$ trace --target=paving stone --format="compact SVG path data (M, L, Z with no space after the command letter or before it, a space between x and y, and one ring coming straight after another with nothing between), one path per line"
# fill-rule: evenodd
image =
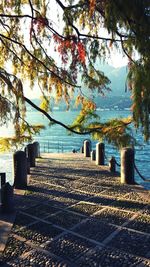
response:
M115 249L107 248L108 247L104 248L99 248L93 249L88 253L79 259L77 263L78 265L78 267L111 267L124 267L139 266L140 262L141 264L143 260L141 258L134 256L130 254L125 253L119 250ZM147 266L149 265L145 265L145 267Z
M77 204L72 207L71 207L67 209L84 215L90 215L101 209L102 208L98 205L91 204L86 202L79 202L81 203Z
M75 203L79 201L76 200L71 198L59 197L55 197L54 199L49 201L49 204L53 205L59 208L65 208L69 206L74 204Z
M146 204L150 203L150 198L149 200L145 198L141 195L140 196L140 192L138 195L138 192L130 192L127 196L126 194L126 199L128 199L134 201L146 203L148 203Z
M85 184L84 186L79 189L85 192L87 192L91 194L102 194L100 193L106 189L100 186L99 187L97 186L87 185Z
M150 215L150 205L147 205L142 211L142 213L146 215Z
M27 227L24 229L17 231L17 235L19 235L31 241L36 244L41 244L46 241L50 240L61 233L62 231L59 229L55 227L50 224L49 224L42 222L38 222L34 224L33 224L28 227Z
M105 176L106 179L101 179L103 180L100 179L94 183L94 185L106 187L112 187L114 185L118 185L120 178L118 180L117 178L114 180L110 179L112 180L106 178Z
M36 266L43 267L69 267L69 265L62 260L62 261L57 259L54 257L43 253L39 251L35 251L35 249L32 253L28 254L28 256L24 258L19 258L15 260L10 262L12 267L31 267L29 266L36 267Z
M92 203L96 203L103 206L108 206L113 205L113 203L116 199L117 198L113 198L105 196L96 196L91 198L88 200L88 201Z
M31 215L41 218L43 218L54 213L55 213L59 211L59 209L50 205L42 204L40 205L38 205L32 208L32 207L30 208L25 210L25 212Z
M85 183L77 180L70 182L65 184L64 186L67 188L72 189L79 189L83 187L84 185L85 187Z
M112 197L117 197L115 198L120 197L126 197L124 196L128 193L124 190L120 191L118 189L112 188L108 188L110 189L107 189L103 192L101 192L101 195L104 195Z
M42 193L43 192L33 192L33 193L28 195L28 198L32 200L34 200L38 203L36 204L40 204L47 201L52 200L54 199L54 195Z
M139 216L135 218L135 219L128 223L127 227L130 228L140 231L145 232L150 234L150 216L148 215L139 215Z
M81 177L79 181L77 182L82 182L82 183L90 185L94 183L95 186L95 183L98 179L98 174L97 177L92 178L86 177Z
M149 236L135 232L128 230L122 230L107 244L110 246L112 246L122 250L126 252L129 252L134 255L147 258L147 254L149 253L150 249L150 236ZM150 256L148 257L149 259L150 257Z
M23 242L16 239L12 236L10 236L7 242L6 247L3 253L3 257L2 258L4 262L7 261L9 261L18 257L23 253L27 252L31 250L31 247L30 247Z
M101 221L103 221L114 224L118 225L122 225L125 222L134 215L133 214L133 213L123 211L119 210L117 210L108 208L106 209L101 211L101 212L94 215L93 214L94 218L95 218Z
M32 199L32 200L27 197L29 196L24 196L20 198L16 196L15 197L14 205L16 210L24 210L29 207L32 207L38 204L38 203L37 201Z
M56 215L51 216L45 219L48 221L54 224L61 226L65 228L70 228L74 226L76 224L81 222L84 218L84 217L77 214L71 213L72 212L63 211L61 212Z
M47 245L47 249L51 252L58 256L61 256L64 260L68 260L73 263L77 261L77 260L82 254L87 252L90 249L96 245L83 238L71 234L67 234L63 236L56 241L52 241L51 243Z
M88 220L75 228L74 231L75 232L79 233L81 235L85 236L85 237L93 239L97 241L101 242L110 235L113 231L117 230L117 227L115 226L113 226L104 222L100 222L99 220L90 219Z
M16 216L14 224L12 229L14 230L12 231L15 231L21 228L22 227L23 227L29 224L34 222L35 220L35 219L27 215L23 214L20 212L18 212Z
M150 210L149 200L145 200L139 193L145 194L145 191L137 188L137 193L135 186L127 185L121 185L118 176L110 173L107 166L97 166L93 164L86 158L79 154L78 156L62 154L62 160L59 155L49 155L52 159L42 159L38 161L38 166L31 170L31 177L33 178L30 182L29 189L23 199L15 197L16 208L23 211L18 214L12 231L17 235L10 235L4 254L4 257L0 255L0 265L4 263L3 267L10 266L31 267L29 266L86 267L129 267L133 266L140 267L150 267L150 234L150 228L149 224ZM139 213L138 217L131 221L122 228L122 224L135 215L135 211ZM99 247L94 244L102 245L106 244L110 247ZM31 242L22 242L22 237ZM65 228L66 230L60 230L59 227ZM33 219L31 215L38 217ZM32 243L32 249L28 244ZM46 222L42 221L43 217Z
M139 211L145 208L146 208L146 204L145 203L128 200L122 199L117 199L117 201L113 202L113 206L119 208L129 210L138 212Z
M50 195L49 194L54 196L55 197L62 196L66 194L67 192L68 194L68 190L60 186L57 186L46 183L41 183L37 184L31 187L29 187L29 190L32 192L38 192L46 194Z
M90 197L91 195L87 193L74 190L75 191L71 191L69 194L68 192L68 197L69 197L75 200L79 201L83 201Z

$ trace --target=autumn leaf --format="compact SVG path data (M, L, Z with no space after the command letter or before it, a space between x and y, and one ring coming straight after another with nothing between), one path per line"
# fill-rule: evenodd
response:
M94 12L96 3L96 0L89 0L90 4L90 16L92 16Z

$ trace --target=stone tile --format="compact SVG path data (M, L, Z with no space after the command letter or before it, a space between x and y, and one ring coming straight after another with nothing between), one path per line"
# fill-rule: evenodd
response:
M138 212L145 208L146 208L146 204L142 203L143 202L138 202L130 200L121 199L117 199L117 201L113 202L113 206L119 208L127 210L135 211Z
M150 234L150 216L148 215L139 215L139 216L135 218L135 219L128 223L127 227L132 229L136 229L135 230L144 232Z
M112 206L114 201L117 199L115 198L104 196L96 196L91 198L87 201L89 202L97 204L104 206Z
M68 193L68 197L73 199L77 201L83 201L90 197L91 195L87 193L74 190L75 191L72 191Z
M140 262L141 264L143 260L140 258L116 249L113 249L105 247L106 248L99 248L93 249L88 253L79 259L77 263L78 265L76 266L81 267L92 267L94 266L99 267L122 267L139 266ZM143 265L143 267L145 266L145 267L149 265Z
M122 225L124 222L129 221L127 220L133 216L133 213L129 212L107 208L106 209L101 211L101 212L94 215L94 218L98 219L98 220L113 224L120 225Z
M17 235L21 235L20 236L25 238L36 244L41 244L46 241L51 240L56 236L60 234L62 231L59 229L55 227L50 224L42 222L38 222L36 223L31 225L21 230L19 230L17 231Z
M150 237L146 235L135 232L128 230L122 230L107 244L110 246L112 246L128 253L129 252L134 255L141 257L146 257L150 250Z
M21 228L22 227L23 227L29 224L34 222L35 220L35 219L27 215L23 214L20 212L18 212L16 216L14 224L12 230L15 231Z
M135 192L130 192L127 196L126 194L126 199L139 202L145 203L149 204L147 203L150 203L150 198L149 200L145 198L141 195L139 194L141 193Z
M101 242L105 239L113 232L118 229L117 228L116 226L113 226L104 222L100 222L99 220L90 219L88 220L75 228L74 231L88 238L93 239L97 241Z
M76 262L79 257L85 253L90 249L95 246L94 244L90 242L83 238L76 236L72 234L67 234L63 236L56 241L52 241L49 245L48 243L47 250L48 250L56 255L61 257L65 260L68 260L73 263Z
M30 266L37 267L56 267L69 267L68 263L65 263L65 261L56 259L54 256L50 255L47 254L39 251L33 250L27 257L23 258L19 258L10 262L11 264L11 266L16 267L20 266L21 267L32 267Z
M48 221L59 226L66 228L70 228L74 226L76 224L80 223L84 218L84 217L77 214L71 213L72 212L63 211L61 212L56 215L51 216L45 219Z
M25 210L26 213L40 218L43 218L47 216L55 213L59 211L59 209L50 205L42 204L43 205L38 205L32 208L32 207L28 209Z
M55 197L54 199L49 201L49 204L55 206L59 208L65 208L76 203L77 202L79 201L76 200L71 198L59 197Z
M102 194L100 193L106 189L100 186L88 185L85 184L84 186L79 189L83 191L83 192L87 192L91 194Z
M90 215L101 209L102 208L98 205L96 205L86 202L80 202L80 203L75 205L72 207L68 208L68 210L72 211L85 215Z
M30 247L23 242L16 239L12 236L9 236L6 247L2 256L3 261L6 262L4 261L9 261L18 257L24 253L30 251L31 249L31 247Z

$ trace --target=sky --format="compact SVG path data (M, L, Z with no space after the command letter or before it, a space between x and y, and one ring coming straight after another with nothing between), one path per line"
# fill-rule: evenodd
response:
M50 19L50 21L53 25L55 29L56 30L60 33L61 33L63 25L62 18L62 13L60 8L57 4L53 4L56 2L53 0L49 0L52 1L52 5L50 5L49 15ZM116 68L118 68L127 65L128 61L127 62L127 57L123 56L119 51L120 50L113 49L111 55L111 56L108 60L108 64ZM31 89L26 90L26 96L31 98L40 97L41 93L41 92L37 87L37 85L35 85L36 89L30 90ZM49 49L53 52L50 52L54 55L55 53L56 57L56 63L57 61L59 66L60 64L60 55L59 55L52 51L54 49L52 48ZM107 37L109 36L106 30L102 29L101 28L101 33L102 37ZM24 86L27 88L31 87L27 84ZM29 32L26 34L28 35L27 39L29 39ZM27 11L28 10L25 10L25 14ZM58 14L59 12L59 16L58 18ZM27 28L29 29L29 25Z

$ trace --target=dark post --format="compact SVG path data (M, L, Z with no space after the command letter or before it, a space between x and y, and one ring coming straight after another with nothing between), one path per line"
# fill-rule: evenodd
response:
M6 173L0 173L1 179L1 189L2 187L6 182Z
M26 153L23 151L16 151L18 152L14 153L13 159L14 169L14 187L18 189L23 189L27 187L27 162Z
M116 172L116 162L115 157L112 156L109 162L109 166L110 172L114 172L112 173Z
M33 144L35 151L35 158L39 158L40 156L40 147L39 142L34 142ZM49 151L49 140L48 142L48 153Z
M89 140L85 140L84 143L84 157L90 157L90 149L91 151L90 147L91 145Z
M28 155L30 163L30 167L35 167L35 148L34 144L28 144L27 147Z
M80 149L80 153L84 153L84 148L83 145Z
M134 177L134 150L135 149L131 148L126 147L121 150L121 183L130 184L135 184Z
M96 146L96 165L104 165L104 161L105 151L105 147L104 143L97 143Z
M13 192L13 188L8 182L4 184L1 189L1 206L2 212L7 213L13 212L14 210L14 203Z
M91 153L91 161L95 161L96 159L96 150L92 150Z
M30 174L30 161L28 153L28 150L27 145L24 150L26 155L27 161L27 174Z

